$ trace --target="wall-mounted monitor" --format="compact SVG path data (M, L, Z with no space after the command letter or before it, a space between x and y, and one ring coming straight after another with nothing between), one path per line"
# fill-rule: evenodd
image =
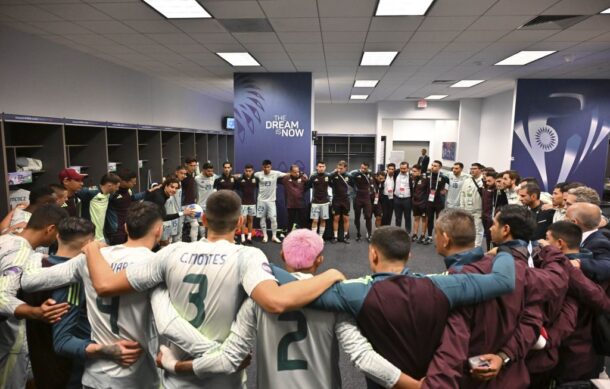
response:
M222 124L222 128L226 130L234 130L235 128L235 118L233 117L224 117L223 120Z

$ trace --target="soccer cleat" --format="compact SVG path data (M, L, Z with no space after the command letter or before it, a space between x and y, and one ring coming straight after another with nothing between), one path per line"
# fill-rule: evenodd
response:
M334 244L338 242L337 238L335 237L334 237L329 241L333 244Z
M350 244L350 239L349 235L345 235L343 239L343 243L348 244Z
M413 234L411 240L411 242L416 242L418 239L416 234Z
M263 243L267 243L268 241L268 237L266 233L263 235L262 242Z
M253 245L253 241L251 239L247 239L245 242L246 245Z
M277 243L281 243L281 241L278 237L274 236L273 235L272 240L273 242Z
M422 244L424 244L425 238L424 234L423 236L422 234L419 239L418 238L417 243Z
M431 237L429 236L427 237L426 238L424 242L424 245L430 245L433 241Z

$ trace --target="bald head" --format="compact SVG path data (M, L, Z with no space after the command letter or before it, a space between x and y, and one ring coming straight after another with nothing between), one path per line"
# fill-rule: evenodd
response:
M599 206L588 203L575 203L568 208L566 215L566 219L572 221L578 225L584 233L585 232L597 229L601 221L601 210Z

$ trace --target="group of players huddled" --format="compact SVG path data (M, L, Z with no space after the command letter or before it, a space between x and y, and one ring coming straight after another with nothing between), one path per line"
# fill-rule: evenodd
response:
M320 161L311 177L306 177L295 164L287 174L272 170L271 161L263 160L261 172L246 164L242 175L234 175L228 161L219 177L209 162L200 167L191 157L161 184L135 194L136 174L126 170L105 174L97 188L83 189L83 175L66 168L59 175L61 185L33 190L27 203L12 210L0 224L0 388L106 388L245 388L245 371L255 352L258 388L341 388L338 346L365 376L369 387L404 388L581 388L600 375L609 348L610 235L597 192L578 183L559 183L551 194L544 193L533 179L520 180L516 171L498 173L475 162L466 175L462 163L456 163L448 177L441 172L442 162L434 160L429 171L425 152L415 166L388 164L386 171L372 175L366 162L350 174L342 160L331 174ZM349 242L349 211L354 204L357 240L361 240L360 217L364 213L370 274L350 281L336 269L318 272L322 264L326 221L332 216L332 241ZM406 266L413 242L434 243L448 270L444 274L423 275L410 272ZM259 218L263 242L268 242L267 218L271 225L271 240L281 244L282 268L270 263L262 251L252 246L255 217ZM278 232L276 194L278 182L283 184L291 232L281 241ZM309 189L311 193L310 225L304 216ZM480 247L484 230L489 251ZM396 226L389 226L394 213Z

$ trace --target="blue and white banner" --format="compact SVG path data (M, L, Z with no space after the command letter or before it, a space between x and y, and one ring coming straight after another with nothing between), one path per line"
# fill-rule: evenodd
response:
M561 80L557 79L533 80L523 79L517 84L511 168L518 171L522 177L533 176L538 180L543 190L551 191L556 183L578 181L597 190L601 194L603 190L608 150L608 135L610 131L610 80Z
M245 164L250 163L258 170L263 160L268 159L272 161L274 169L287 172L292 164L298 164L301 170L309 174L311 162L312 138L311 130L312 120L312 73L235 73L234 78L234 114L236 125L234 144L235 152L235 171L242 171Z

